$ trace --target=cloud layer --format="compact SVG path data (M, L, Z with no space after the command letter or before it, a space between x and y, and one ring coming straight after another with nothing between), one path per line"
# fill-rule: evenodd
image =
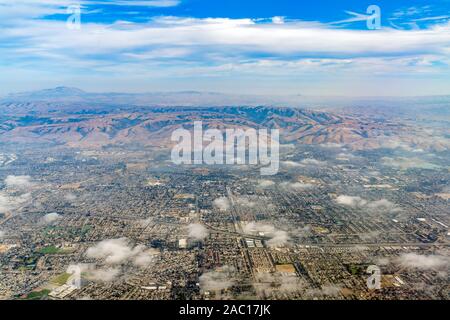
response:
M35 184L31 180L31 176L18 176L10 175L6 177L5 182L6 189L0 192L0 213L13 212L18 209L22 206L26 205L31 202L32 198L30 192Z
M62 217L57 213L48 213L50 214L46 214L42 219L42 221L46 224L50 224L55 222L61 219Z
M289 243L290 239L289 233L286 231L278 229L272 225L268 224L254 222L250 222L243 226L243 231L248 234L258 234L266 236L270 238L266 243L269 247L279 247L287 245Z
M200 287L202 291L208 291L215 292L220 291L231 288L235 284L235 280L233 279L232 274L234 271L233 267L225 266L221 268L216 270L206 272L202 274L199 278Z
M213 201L213 205L218 209L221 211L226 211L230 208L230 204L229 200L225 197L221 197L219 198L218 198Z
M30 176L16 176L10 175L5 179L5 183L8 188L26 189L32 187L33 185L32 181Z
M141 267L145 267L151 264L158 253L155 250L149 249L142 245L135 246L133 247L129 240L125 238L118 239L113 239L101 241L86 251L86 256L89 258L102 259L106 264L117 265L131 262L135 265Z
M335 202L341 205L354 208L361 209L367 209L372 211L387 212L398 212L402 210L392 202L386 199L382 199L373 201L366 200L358 196L339 195L335 200Z
M202 224L194 223L195 224L190 224L188 227L188 237L191 239L201 241L207 238L209 234L209 232L207 228L203 225Z
M154 15L133 20L133 15L123 15L106 24L100 13L110 9L105 4L116 6L167 7L179 5L180 1L172 0L146 1L83 1L82 15L90 18L82 20L81 30L70 30L66 27L67 7L71 1L0 1L3 6L0 14L1 44L0 58L11 63L11 68L1 67L1 71L15 81L33 74L49 77L56 74L61 80L66 72L79 79L100 78L111 82L110 75L119 74L125 79L136 81L144 80L151 74L153 78L178 80L187 86L192 79L205 84L217 79L229 85L230 79L261 78L277 80L290 90L292 78L302 82L295 76L302 75L327 83L344 77L360 85L359 79L367 79L366 87L375 82L368 82L372 78L394 77L408 82L419 81L414 75L420 75L429 80L439 80L449 70L450 34L450 23L436 20L434 24L411 30L401 29L386 26L380 30L361 30L328 23L271 17L253 18L208 18ZM53 15L60 15L59 19L48 19ZM179 81L171 81L174 86Z
M422 270L443 269L448 269L450 266L450 257L442 255L437 254L433 255L422 255L414 253L406 253L397 258L396 261L398 264L404 267L409 268Z

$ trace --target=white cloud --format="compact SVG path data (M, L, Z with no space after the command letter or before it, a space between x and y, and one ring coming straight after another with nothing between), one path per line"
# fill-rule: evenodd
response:
M414 87L429 93L445 91L449 84L440 77L426 78L439 86L423 85L424 80L404 77L418 74L422 77L427 73L445 76L449 71L450 33L450 23L442 23L415 30L401 30L385 27L381 30L366 30L346 29L325 23L287 20L277 16L271 19L193 18L187 17L145 17L142 22L120 21L108 24L89 19L82 19L82 30L67 30L65 21L51 20L42 17L57 14L66 14L66 7L74 2L66 0L23 1L12 1L0 0L2 7L0 11L0 41L3 45L0 59L9 61L9 66L2 67L0 71L9 81L1 88L6 92L25 87L23 78L40 88L43 78L51 83L69 81L77 85L93 87L97 90L98 86L124 88L123 81L114 82L111 76L118 74L130 84L124 91L134 90L137 84L142 91L149 83L155 85L160 78L170 79L171 88L210 86L215 90L230 87L232 91L237 88L221 77L235 77L245 75L262 76L273 79L272 84L279 84L279 91L296 91L301 83L303 90L323 93L322 89L307 88L310 83L294 81L297 86L288 88L287 84L294 83L292 77L301 73L306 80L322 74L321 83L328 86L327 92L340 93L342 89L351 94L356 91L360 94L377 94L374 90L390 91L398 95L410 92L410 84L414 81ZM95 12L95 5L121 5L163 7L179 5L180 1L172 0L146 1L82 1L83 16ZM383 75L389 75L395 85L387 86ZM243 91L254 86L254 79L244 86L240 86ZM367 79L367 74L379 81L365 81L364 86L359 79ZM349 19L363 20L365 16L349 13L355 16ZM196 80L188 83L181 80L187 77ZM413 60L430 62L426 64L412 63ZM149 74L158 80L149 81ZM278 79L274 77L288 77L288 79ZM336 84L336 79L341 79L340 83Z
M5 183L8 188L12 188L25 189L32 187L33 185L32 181L30 176L18 176L10 175L5 179Z
M373 213L378 213L390 212L392 213L399 212L402 210L396 204L386 199L382 199L373 201L369 201L364 199L360 197L356 197L344 195L341 195L334 200L339 204L350 207L358 209L365 209Z
M275 185L275 182L271 180L259 180L258 184L257 186L261 188L267 188L271 187Z
M0 213L4 213L16 210L17 209L22 206L31 201L31 195L28 193L18 196L13 196L5 192L0 191Z
M75 265L71 265L68 269L75 267L80 269L82 273L82 277L88 280L96 282L110 282L116 280L121 273L121 268L117 267L97 268L94 264L79 264Z
M158 253L155 249L145 249L142 245L142 251L136 254L132 260L135 265L143 268L147 267L155 261L155 257L159 254ZM137 250L138 247L135 247L135 250Z
M101 282L110 282L114 280L118 277L121 272L120 268L109 267L111 268L99 269L87 270L85 274L85 277L89 280Z
M304 165L294 161L281 161L281 164L287 167L303 167Z
M415 22L428 21L442 20L446 20L450 19L450 16L448 15L443 15L439 16L434 16L419 18L411 20Z
M195 223L196 224L190 224L188 227L188 236L190 239L197 240L203 240L207 238L209 234L209 232L207 228L204 225Z
M450 24L444 24L424 30L403 31L390 29L364 31L337 29L324 24L298 21L281 23L279 18L274 20L275 23L259 23L257 19L204 18L158 17L145 24L131 23L129 28L124 29L122 24L105 25L93 23L83 23L83 32L67 32L64 21L28 20L6 28L0 38L4 41L18 40L23 45L22 49L7 49L29 55L52 54L70 59L77 56L87 57L88 55L106 53L111 57L126 52L133 52L137 48L153 48L164 49L177 48L190 49L188 54L194 56L206 48L221 55L229 53L262 53L280 55L318 54L323 58L339 55L366 56L378 57L383 54L388 56L401 54L405 55L432 54L443 55L444 49L450 47ZM40 9L49 8L49 13L55 13L55 7L40 6ZM171 1L155 1L152 3L168 3ZM101 34L101 45L97 44Z
M133 247L128 239L124 238L112 239L101 241L86 251L86 256L89 258L103 259L105 263L114 265L126 263L126 262L130 261L136 265L142 267L148 266L154 259L157 254L157 250L147 249L144 245L140 245Z
M396 261L399 264L404 267L423 270L447 268L450 266L450 259L448 256L440 255L421 255L414 253L406 253L397 258Z
M272 233L276 230L274 226L266 224L254 222L251 222L244 225L243 228L244 233L251 234L262 233L266 234L267 233Z
M353 196L341 195L337 197L335 201L339 204L351 207L361 207L366 205L367 203L367 201L358 196Z
M354 155L350 153L349 153L341 152L343 153L339 153L336 157L337 160L346 161L354 160L355 159L359 158L359 157Z
M255 281L253 285L258 296L265 296L280 293L290 293L302 291L309 286L304 280L294 275L285 275L277 273L273 274L267 273L257 273L255 276Z
M253 200L249 197L242 196L238 197L237 197L235 201L238 205L249 208L254 208L257 204L257 200Z
M322 161L314 159L309 158L307 159L303 159L301 162L301 164L305 165L321 167L319 166L326 166L327 164L327 162L326 161Z
M390 263L390 259L387 257L379 257L381 258L377 258L376 263L377 265L381 266L385 266L389 264Z
M397 168L404 170L416 168L425 169L435 169L439 168L439 166L421 159L419 158L409 158L399 157L395 158L387 157L383 157L382 159L382 163L383 165Z
M291 161L290 160L286 161L281 161L281 164L287 167L322 167L327 165L327 163L326 161L322 161L310 158L306 158L308 159L304 159L299 162Z
M372 15L363 14L350 11L347 11L345 12L353 17L342 20L329 23L331 24L340 24L356 22L363 21L367 21Z
M65 9L72 1L45 0L41 1L29 0L18 0L13 2L6 0L0 0L0 7L1 5L0 15L1 23L10 22L14 20L23 22L28 19L42 17L46 15L56 14L59 13L63 14L67 11Z
M0 231L0 239L1 239L5 236L5 232L1 230Z
M287 245L290 240L290 236L289 235L286 231L282 230L277 230L270 234L271 238L271 239L267 241L267 245L270 247L278 247Z
M64 195L64 199L70 202L75 201L77 198L78 197L74 194L72 193L68 193Z
M382 199L374 201L369 201L357 196L339 195L335 200L337 203L342 205L360 209L364 208L371 211L376 212L398 212L402 210L394 203L386 199Z
M380 199L382 200L373 201L368 203L367 206L370 209L380 211L388 211L395 212L400 210L397 206L397 205L390 201L386 199Z
M115 0L111 1L83 1L83 3L92 5L95 4L109 5L120 6L129 6L150 7L171 7L178 6L181 2L181 0L143 0L139 1L135 0Z
M0 191L0 213L14 211L30 202L32 198L30 193L23 193L27 191L33 186L33 182L31 181L31 177L27 176L19 176L9 175L5 180L5 184L7 188L5 191ZM7 189L14 189L15 191L19 191L23 194L18 195L14 193Z
M266 243L269 247L281 247L286 245L289 243L290 239L289 233L286 231L277 229L272 225L261 223L255 222L251 222L243 225L243 231L248 234L260 234L266 236L270 238Z
M285 18L281 16L276 16L272 18L272 22L275 24L284 24L285 22Z
M220 291L231 288L235 283L235 279L234 281L233 276L234 269L228 266L224 266L224 267L211 271L203 273L199 278L200 287L202 291L208 291L215 292Z
M304 190L315 188L313 184L297 182L283 182L279 185L282 187L299 191Z
M428 30L408 31L389 30L367 31L331 29L318 25L312 26L308 23L300 22L273 25L259 24L250 19L207 19L163 17L154 19L152 24L148 24L144 27L126 31L113 28L109 28L102 33L105 37L102 48L96 48L96 50L105 50L136 46L172 44L187 46L231 46L241 51L255 51L280 54L294 54L310 52L357 54L402 53L406 50L417 52L437 50L449 45L450 37L447 33L450 26L445 25ZM87 32L84 37L77 36L78 44L82 46L92 44ZM50 38L51 43L62 45L57 34ZM90 29L95 26L85 26ZM117 41L112 41L115 35ZM135 37L139 35L143 37Z
M230 208L230 204L229 200L225 197L222 197L218 198L213 201L213 205L221 211L226 211Z
M47 224L50 224L55 222L61 219L62 218L60 214L53 212L55 213L50 213L45 215L42 219L43 222Z
M420 135L399 136L388 138L384 137L380 137L378 141L381 148L400 149L411 152L419 153L424 152L424 150L441 152L450 149L450 141L438 132L431 130L424 130ZM381 159L386 161L386 165L389 165L408 168L412 167L416 164L421 165L425 164L425 161L415 158L395 158L385 157ZM432 63L427 59L423 60L417 61L418 64L427 64Z

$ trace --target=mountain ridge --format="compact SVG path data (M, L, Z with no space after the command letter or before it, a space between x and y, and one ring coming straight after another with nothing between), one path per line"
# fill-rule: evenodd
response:
M36 116L16 117L0 123L0 143L33 143L37 142L61 144L71 147L84 148L96 148L111 145L119 145L138 144L146 146L168 147L173 144L170 139L173 131L180 128L191 129L195 121L202 121L204 129L231 129L235 128L244 129L250 128L259 129L280 129L282 143L329 144L356 144L366 140L379 138L382 124L362 127L360 122L352 118L340 116L330 113L286 107L260 107L192 107L188 108L182 107L155 108L149 109L144 112L128 112L105 114L50 116Z
M103 113L119 112L140 110L144 111L149 108L158 107L211 107L248 106L287 107L317 110L327 112L337 112L345 114L363 115L368 114L386 118L409 118L430 120L443 119L450 121L450 96L398 97L320 97L300 95L270 96L243 94L229 94L217 92L203 92L191 90L168 92L131 93L109 92L103 93L87 92L78 88L61 86L51 89L11 94L0 99L0 115L34 114Z

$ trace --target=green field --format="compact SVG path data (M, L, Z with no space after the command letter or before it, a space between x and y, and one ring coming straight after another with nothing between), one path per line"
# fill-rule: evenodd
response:
M70 278L71 274L65 273L63 273L52 280L51 283L55 284L59 286L61 286L67 283L68 279Z
M48 246L43 248L42 247L39 251L38 249L38 253L43 254L49 255L60 254L66 254L70 252L70 250L66 250L64 249L58 248L55 246Z
M50 292L50 290L46 289L40 291L36 291L29 293L25 299L26 300L40 300L43 298L47 297Z

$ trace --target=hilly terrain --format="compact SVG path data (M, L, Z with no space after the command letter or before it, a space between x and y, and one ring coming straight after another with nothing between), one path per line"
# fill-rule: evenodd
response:
M367 149L389 147L397 145L412 148L435 149L440 150L448 148L448 139L444 137L436 140L436 132L428 132L419 130L407 122L401 122L375 114L371 116L368 111L359 114L348 112L316 111L300 108L269 106L163 106L143 103L151 95L117 94L91 94L75 88L60 87L53 89L10 95L0 101L0 143L41 143L54 144L80 148L97 148L110 145L122 145L135 144L149 146L167 147L172 144L170 140L172 132L178 128L192 128L194 121L202 121L205 129L212 128L222 129L231 128L255 128L280 129L282 143L319 144L335 144L346 145L353 149ZM203 94L192 92L184 92L174 96L190 99L197 94L204 98ZM220 94L211 93L210 95L219 98Z

